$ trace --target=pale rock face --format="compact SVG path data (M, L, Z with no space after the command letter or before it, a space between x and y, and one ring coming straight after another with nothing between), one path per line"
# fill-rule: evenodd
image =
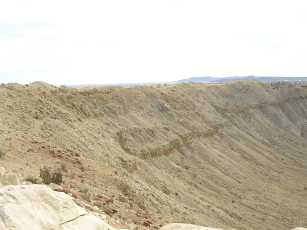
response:
M62 225L62 229L65 230L83 230L87 229L108 230L114 230L114 228L109 225L98 218L92 215L85 215L87 216L82 216L75 220L76 221L66 223Z
M74 203L73 198L64 193L56 192L44 185L20 185L14 186L11 185L0 188L0 230L7 230L11 229L18 230L39 230L82 229L92 230L105 229L113 230L114 229L99 218L92 215L88 214L86 210L80 207Z
M165 225L164 227L160 228L160 230L221 230L223 229L219 229L213 228L200 226L189 224L172 223L172 224Z

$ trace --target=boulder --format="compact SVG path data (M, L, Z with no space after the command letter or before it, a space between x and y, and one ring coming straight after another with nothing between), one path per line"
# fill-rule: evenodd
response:
M1 182L3 186L8 185L19 185L20 183L20 181L17 175L15 174L3 174L5 175L0 175L0 184Z
M66 223L62 225L62 229L65 230L86 230L90 229L105 230L116 230L105 222L103 221L99 218L92 215L85 215L87 216L82 216L75 220L76 221Z
M86 201L91 202L92 200L92 194L90 192L86 192L83 196L83 197Z
M0 230L7 230L11 229L18 230L24 230L28 229L35 230L42 230L79 229L96 230L100 229L107 230L113 230L115 229L104 222L104 221L94 215L88 214L86 210L80 207L74 203L73 198L61 192L54 191L45 185L40 185L34 184L32 185L10 185L0 188Z

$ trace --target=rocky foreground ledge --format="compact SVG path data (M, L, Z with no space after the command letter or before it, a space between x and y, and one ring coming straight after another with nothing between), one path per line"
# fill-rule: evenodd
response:
M94 212L90 212L79 206L73 201L76 199L62 192L58 192L54 191L49 187L45 185L31 184L33 185L20 185L19 180L16 174L5 174L4 168L1 167L0 182L0 230L8 230L12 229L17 230L66 230L70 229L77 230L116 230L104 221L105 216ZM187 224L172 223L164 226L160 230L177 230L181 229L188 230L196 229L201 230L218 230L218 229ZM306 230L306 228L295 228L295 230Z
M9 185L5 186L0 189L0 230L7 230L11 229L22 230L28 229L35 230L66 230L70 229L77 230L116 230L102 219L106 218L102 215L95 215L74 203L74 198L62 192L57 192L45 185L40 185L34 184L32 185ZM182 224L169 224L160 229L166 230L179 229L188 229L213 230L213 228Z

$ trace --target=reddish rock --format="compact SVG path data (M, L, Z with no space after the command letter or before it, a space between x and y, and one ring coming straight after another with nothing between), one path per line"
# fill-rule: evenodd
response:
M105 205L101 202L96 200L92 203L99 208L101 208Z
M78 164L82 165L82 162L77 158L75 161L76 164Z
M107 206L103 206L102 209L107 215L112 216L113 215L113 211L109 208Z
M107 204L103 198L100 198L96 196L95 197L94 195L93 200L101 203L104 205L108 205Z
M99 200L107 204L112 203L113 203L113 199L110 198L106 196L100 194L95 196L101 199Z
M112 211L114 214L118 212L117 208L116 208L113 206L108 206Z
M52 190L59 192L63 192L67 194L71 193L72 194L72 198L73 197L76 199L81 199L81 197L76 193L68 189L60 189L56 188Z
M76 173L76 176L80 178L84 177L83 176L83 175Z
M149 220L144 220L146 221L143 221L142 225L146 227L150 227L152 224L153 223Z

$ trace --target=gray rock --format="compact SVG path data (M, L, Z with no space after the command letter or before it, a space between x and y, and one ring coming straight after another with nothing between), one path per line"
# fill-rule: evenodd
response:
M33 147L29 147L28 152L34 152L35 150L35 148Z
M83 196L83 197L86 201L91 202L92 200L92 194L90 192L86 192Z
M1 182L4 186L9 185L20 185L20 181L17 175L15 174L7 174L3 175L0 175L0 184Z

